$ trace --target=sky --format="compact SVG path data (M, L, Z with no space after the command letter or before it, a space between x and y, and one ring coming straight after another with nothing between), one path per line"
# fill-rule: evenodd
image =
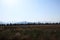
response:
M0 0L0 22L6 22L10 23L19 22L27 21L28 22L60 22L60 0Z

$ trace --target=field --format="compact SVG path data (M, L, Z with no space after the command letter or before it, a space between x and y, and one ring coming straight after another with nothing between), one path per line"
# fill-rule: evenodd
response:
M8 26L0 26L0 40L60 40L60 25L10 25Z

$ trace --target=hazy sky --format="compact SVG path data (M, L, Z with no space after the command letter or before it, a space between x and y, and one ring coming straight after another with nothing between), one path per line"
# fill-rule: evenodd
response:
M0 0L0 21L5 22L19 22L23 21L34 22L56 22L60 21L60 0Z

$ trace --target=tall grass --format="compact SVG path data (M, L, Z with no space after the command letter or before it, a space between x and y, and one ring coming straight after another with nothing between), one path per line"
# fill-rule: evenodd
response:
M17 30L19 31L15 30L6 30L0 31L0 40L60 40L60 30L39 30L36 29L32 30Z

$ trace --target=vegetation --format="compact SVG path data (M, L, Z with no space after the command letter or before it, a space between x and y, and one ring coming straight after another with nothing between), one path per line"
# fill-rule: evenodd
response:
M43 23L37 22L39 23L33 23L35 22L31 23L30 22L28 23L17 23L11 24L13 23L7 24L0 24L0 26L7 26L18 25L60 25L60 22L56 23Z
M34 25L30 24L9 24L5 25L5 24L0 25L0 40L60 40L60 24L46 24L48 23L44 24L38 24L38 25L34 23Z
M60 30L39 30L33 29L35 30L22 30L16 31L18 30L14 31L16 30L7 30L3 31L5 30L1 31L0 32L0 40L60 40Z

